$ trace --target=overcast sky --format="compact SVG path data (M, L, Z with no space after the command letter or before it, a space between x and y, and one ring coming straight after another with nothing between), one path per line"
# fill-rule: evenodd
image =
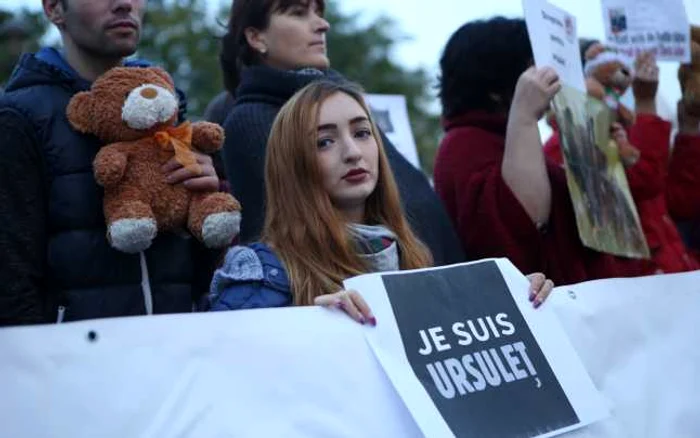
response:
M522 16L522 4L520 0L340 0L341 7L347 12L360 12L363 20L370 20L378 15L383 14L394 17L403 33L412 39L400 45L394 56L398 62L410 67L425 66L436 78L440 53L449 36L461 25L473 19L489 17L497 14L513 17ZM552 0L553 3L569 11L577 17L579 28L579 36L585 37L604 38L601 7L600 2L593 0ZM679 97L680 93L676 77L677 64L662 63L661 93L669 111ZM700 25L700 0L684 0L689 20ZM38 0L0 0L0 7L19 7L25 5L37 10L42 2ZM226 0L207 0L213 9Z

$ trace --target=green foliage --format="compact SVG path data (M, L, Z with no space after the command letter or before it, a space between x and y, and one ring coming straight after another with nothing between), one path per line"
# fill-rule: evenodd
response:
M174 1L156 0L149 0L138 56L156 63L166 69L173 77L176 84L188 95L188 110L191 118L200 118L210 100L223 89L218 57L219 49L219 38L223 31L222 27L214 20L207 20L207 0L178 0Z
M15 64L22 52L28 52L35 51L40 45L41 38L45 34L49 24L41 11L32 11L25 9L17 11L12 11L0 10L0 27L11 20L15 19L21 22L28 35L20 41L12 41L5 35L0 36L0 46L4 46L4 50L0 50L0 84L4 84L9 78Z

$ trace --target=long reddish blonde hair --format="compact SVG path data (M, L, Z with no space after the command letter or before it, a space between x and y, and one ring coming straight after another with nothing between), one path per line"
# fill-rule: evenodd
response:
M298 92L282 107L275 120L268 140L265 171L266 191L266 217L261 240L271 246L286 267L295 304L311 305L315 297L342 289L342 281L352 276L368 272L369 268L357 253L346 227L347 221L333 205L328 194L323 187L321 171L317 160L317 130L320 107L325 100L336 93L345 93L361 105L370 121L372 132L379 149L377 186L366 201L365 224L382 224L396 234L400 257L400 269L410 269L426 267L432 265L432 258L426 247L417 239L404 216L397 187L385 153L381 139L361 92L355 85L318 81L307 86Z

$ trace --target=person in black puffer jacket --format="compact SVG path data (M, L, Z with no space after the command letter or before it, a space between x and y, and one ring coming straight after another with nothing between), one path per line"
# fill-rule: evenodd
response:
M69 125L65 112L68 102L75 93L89 89L92 80L115 65L145 66L140 62L123 62L123 57L135 52L143 12L136 2L124 2L116 7L108 0L95 0L90 4L64 0L57 2L44 2L48 17L59 27L66 52L48 48L21 58L0 101L0 263L0 326L151 313L191 312L194 304L208 289L217 256L201 247L194 239L174 234L161 234L141 257L117 252L108 244L102 206L103 191L94 180L92 162L101 145L96 138L77 133ZM217 190L218 182L209 158L203 156L206 177L196 177L180 172L175 182L183 181L194 190ZM110 30L110 24L120 22L134 23L118 32ZM181 98L181 116L185 115L185 101Z
M294 93L313 81L323 78L334 81L345 81L342 76L330 69L325 49L325 35L329 28L328 22L323 18L324 4L323 0L282 2L274 11L271 3L252 0L234 0L228 30L224 38L220 57L226 88L234 97L234 104L224 124L226 139L223 151L223 158L232 193L242 204L244 215L242 220L240 239L242 243L256 241L264 223L264 165L267 139L274 120L281 107ZM413 229L433 254L435 265L441 265L462 262L465 258L457 236L443 206L423 174L409 163L382 133L382 138L400 193L406 215Z

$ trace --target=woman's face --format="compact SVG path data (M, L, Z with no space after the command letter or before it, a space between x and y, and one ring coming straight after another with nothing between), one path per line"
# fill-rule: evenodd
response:
M323 186L335 207L354 218L355 221L361 221L364 213L365 202L377 186L379 153L377 142L372 131L372 126L364 109L355 99L342 92L337 92L325 100L320 106L317 133L317 156L323 180Z
M263 54L262 58L264 64L283 70L290 70L309 67L324 69L329 67L326 44L326 34L329 29L329 24L323 17L316 2L312 0L305 5L301 2L283 11L274 11L270 17L268 28L263 31L253 30L248 42L257 50Z

